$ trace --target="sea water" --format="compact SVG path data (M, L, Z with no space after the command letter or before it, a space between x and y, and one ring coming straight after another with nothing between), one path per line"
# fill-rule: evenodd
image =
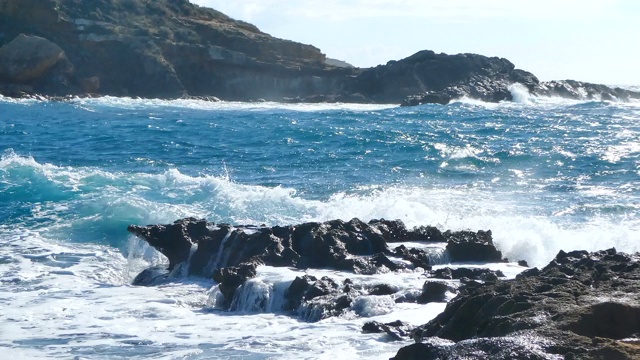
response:
M143 269L168 262L160 254L126 232L127 225L166 223L189 216L234 224L282 225L336 219L401 219L407 226L432 225L443 229L491 229L496 244L511 261L524 259L532 266L543 266L560 250L615 248L628 252L640 251L640 103L536 99L517 91L515 103L490 104L468 101L405 108L387 105L244 103L116 98L76 99L64 102L0 98L0 349L4 358L152 359L304 359L388 358L408 342L395 342L385 335L361 333L363 322L401 320L420 326L444 309L445 304L398 304L386 296L359 297L345 315L316 322L280 311L284 288L303 271L286 268L260 267L258 276L240 290L233 311L223 312L217 305L220 296L213 280L174 275L171 281L152 287L131 286L132 279ZM405 292L418 292L427 277L419 270L365 277L326 269L307 270L308 274L370 284L391 283ZM512 277L524 269L512 263L488 265Z

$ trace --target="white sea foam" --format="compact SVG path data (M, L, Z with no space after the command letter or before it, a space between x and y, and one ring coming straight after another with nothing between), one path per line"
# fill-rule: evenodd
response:
M69 238L80 240L87 236L97 242L110 235L112 244L123 243L127 236L123 231L129 223L145 224L170 222L181 217L194 216L238 224L293 224L310 221L324 221L338 218L346 220L357 217L365 221L376 218L401 219L408 226L433 225L443 229L491 229L495 240L507 257L515 260L524 259L535 265L544 265L561 249L579 249L594 250L611 247L630 252L640 250L640 219L632 216L597 213L597 206L611 206L594 204L594 214L577 222L561 201L553 211L553 198L542 198L545 207L552 209L541 212L531 193L509 192L503 193L476 187L439 188L428 185L398 185L379 187L336 193L324 200L309 200L297 195L294 189L237 184L228 178L207 175L188 176L174 169L160 174L135 174L111 173L91 168L70 168L38 163L33 159L12 154L0 159L0 171L10 172L12 167L19 166L28 168L60 187L62 192L83 193L59 200L40 203L32 210L32 218L40 223L42 232L59 239ZM578 189L587 196L597 199L616 197L616 189L602 189L586 186Z
M88 108L99 107L113 107L127 109L145 109L157 107L171 107L201 110L236 111L240 110L247 111L258 111L285 110L306 112L339 110L358 111L377 111L397 107L397 105L391 104L368 104L346 103L295 103L265 102L239 102L221 101L215 102L211 101L188 99L165 100L159 99L137 99L133 98L104 96L97 98L78 98L72 101L77 104Z

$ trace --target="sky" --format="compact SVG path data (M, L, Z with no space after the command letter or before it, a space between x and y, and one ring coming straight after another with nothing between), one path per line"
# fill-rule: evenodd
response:
M459 53L473 53L507 58L519 68L532 72L542 80L557 80L570 79L614 85L640 85L640 1L636 0L369 0L190 0L195 4L214 8L234 18L252 23L261 30L274 36L316 46L329 57L346 61L358 67L368 67L403 58L425 49L452 54Z

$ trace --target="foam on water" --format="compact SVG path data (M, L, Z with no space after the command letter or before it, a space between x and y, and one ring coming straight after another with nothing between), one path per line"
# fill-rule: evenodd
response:
M309 200L298 195L294 189L245 185L238 184L227 178L206 175L193 177L172 169L160 174L138 174L112 173L92 168L70 168L37 163L34 159L11 154L0 159L0 176L3 180L3 194L29 205L28 213L21 215L21 221L55 239L67 239L112 244L126 251L127 234L122 231L129 224L167 223L181 217L196 216L219 222L246 224L286 225L311 221L325 221L337 218L347 220L357 217L366 221L376 218L401 219L409 226L434 225L446 229L492 229L496 241L508 257L515 260L524 259L535 265L541 265L550 260L559 250L567 247L593 250L614 246L622 251L638 251L640 222L637 215L640 208L632 203L625 208L622 214L608 213L609 205L592 205L592 209L561 206L545 213L536 213L536 201L525 203L519 193L502 193L474 188L454 188L446 189L401 185L363 188L359 190L337 193L324 200ZM616 194L614 189L585 187L585 195L610 198ZM572 214L576 212L589 211L592 215L577 223ZM25 172L31 175L28 185L22 176ZM542 197L546 202L554 198Z
M517 102L496 104L462 101L446 106L428 105L412 108L372 105L321 104L219 103L191 100L146 100L119 98L77 99L65 103L0 98L4 118L0 122L0 298L1 346L10 348L12 356L43 358L128 358L132 356L164 358L390 358L402 344L389 342L384 336L359 332L365 320L426 322L442 310L445 304L392 304L389 297L360 297L347 315L309 324L279 312L288 283L305 272L261 266L258 275L239 291L232 314L216 310L217 292L212 280L186 278L178 270L154 287L133 287L128 284L143 268L166 265L166 260L153 249L125 232L128 224L168 223L182 217L196 216L220 223L281 225L336 219L401 219L407 226L434 225L442 229L491 229L496 243L510 260L526 260L533 266L545 265L561 249L640 251L640 129L638 104L540 99L512 89ZM406 291L419 291L425 279L423 272L389 273L368 277L327 270L309 270L309 274L371 285L387 283ZM511 277L523 269L512 264L490 264ZM433 249L433 259L446 264L440 249ZM224 253L216 261L224 264Z

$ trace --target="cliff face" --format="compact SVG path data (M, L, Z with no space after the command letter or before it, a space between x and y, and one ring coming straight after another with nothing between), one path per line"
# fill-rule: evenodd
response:
M186 0L97 0L89 2L80 0L0 0L0 43L7 43L21 33L43 37L58 45L74 68L73 75L55 91L42 91L35 82L35 91L55 95L82 92L81 79L98 77L100 85L98 93L118 96L175 97L185 94L196 95L214 95L228 99L245 99L255 97L268 97L275 100L287 96L305 96L325 92L338 86L337 79L353 73L351 69L340 69L325 65L326 56L315 47L273 37L260 31L253 25L232 19L217 11L193 5Z
M425 103L447 103L454 99L468 97L492 102L513 100L509 87L516 82L524 85L532 94L604 100L640 98L640 94L599 85L569 81L541 83L532 73L517 69L507 59L470 54L445 55L424 50L407 58L368 69L358 69L328 58L315 47L272 37L250 24L232 19L217 11L191 4L188 0L0 0L0 95L20 96L37 94L55 96L87 94L171 98L186 96L214 96L225 100L324 101L395 103L414 105Z

